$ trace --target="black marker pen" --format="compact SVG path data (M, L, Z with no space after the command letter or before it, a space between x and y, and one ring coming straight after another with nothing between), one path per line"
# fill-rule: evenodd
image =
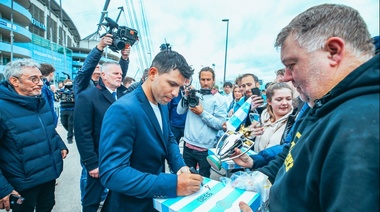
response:
M190 167L190 172L194 174L199 174L194 167ZM201 184L202 188L204 185L202 181Z

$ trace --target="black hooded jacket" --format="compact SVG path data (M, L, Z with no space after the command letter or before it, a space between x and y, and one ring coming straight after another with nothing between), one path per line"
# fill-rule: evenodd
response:
M311 108L301 122L296 132L288 154L283 165L279 171L271 189L269 201L271 211L379 211L379 83L379 54L356 69L323 97L315 102L315 106Z

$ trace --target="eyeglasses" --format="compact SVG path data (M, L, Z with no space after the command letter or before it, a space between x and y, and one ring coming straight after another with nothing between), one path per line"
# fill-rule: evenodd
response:
M31 76L33 77L29 77L28 80L32 81L34 84L39 84L41 80L43 83L43 77ZM13 76L16 78L21 81L20 77Z

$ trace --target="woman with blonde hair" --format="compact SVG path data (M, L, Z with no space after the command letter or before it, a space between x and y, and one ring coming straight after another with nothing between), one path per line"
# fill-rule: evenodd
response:
M259 123L254 121L250 127L252 131L251 136L253 136L255 141L254 148L254 152L259 152L269 147L274 146L280 144L283 133L284 132L288 117L292 113L293 109L292 105L293 93L292 89L285 83L281 82L279 83L275 83L268 87L266 92L267 98L267 108L262 112L261 117Z

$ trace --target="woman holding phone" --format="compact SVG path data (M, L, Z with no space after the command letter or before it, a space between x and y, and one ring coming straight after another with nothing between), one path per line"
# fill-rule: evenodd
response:
M267 98L267 107L262 113L259 121L253 121L250 127L252 131L250 136L254 137L255 142L254 147L254 152L259 152L269 147L280 144L281 138L285 129L286 124L288 116L292 113L293 109L292 105L293 93L292 89L285 83L281 82L279 83L275 83L268 87L266 92Z

